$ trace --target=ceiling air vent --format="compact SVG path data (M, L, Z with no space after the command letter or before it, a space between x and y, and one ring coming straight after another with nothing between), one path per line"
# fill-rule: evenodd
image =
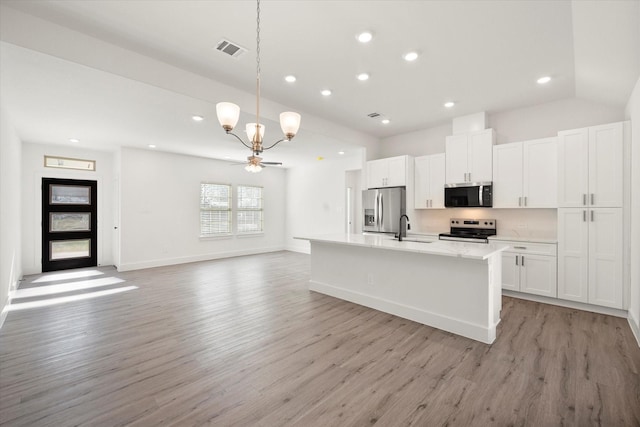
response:
M242 56L243 54L247 52L247 49L240 46L226 39L222 39L217 45L215 49L219 51L229 55L235 58Z
M375 112L368 114L368 117L372 118L376 118L381 116L381 114L376 112Z

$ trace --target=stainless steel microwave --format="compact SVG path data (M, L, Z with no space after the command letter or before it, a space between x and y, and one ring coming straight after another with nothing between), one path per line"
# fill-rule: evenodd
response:
M492 182L485 182L483 183L475 183L471 185L465 184L446 184L444 191L445 207L492 207Z

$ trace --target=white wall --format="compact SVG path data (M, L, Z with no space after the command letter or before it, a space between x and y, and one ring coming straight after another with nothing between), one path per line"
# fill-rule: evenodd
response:
M88 150L77 147L23 143L22 158L22 207L23 211L22 222L22 257L24 274L35 274L43 272L41 262L42 252L41 241L42 237L41 222L42 205L41 194L42 177L70 179L97 180L98 204L98 265L112 265L113 195L112 191L113 177L113 153L102 151ZM96 161L96 171L67 170L44 167L44 155L84 159Z
M284 249L286 195L285 190L285 171L277 167L269 167L255 174L245 171L243 166L224 161L146 150L123 148L120 155L121 159L119 180L121 184L119 239L121 244L119 270L129 270L280 250ZM235 193L237 184L262 186L264 190L264 233L259 235L212 238L200 238L199 208L200 182L231 184Z
M296 240L292 237L339 233L344 233L346 225L345 197L346 181L346 171L362 169L364 153L356 153L348 158L317 161L301 165L287 170L286 189L288 201L286 219L286 249L294 251L309 253L309 245L307 241Z
M489 126L496 131L496 143L500 144L556 136L558 131L615 122L624 120L624 113L623 109L575 98L570 98L539 105L489 114L488 118ZM385 138L381 140L378 158L382 158L408 154L416 157L424 155L441 153L445 152L445 140L452 132L452 124L448 123L439 126Z
M22 275L21 254L21 238L20 234L21 218L21 189L20 185L21 173L21 142L16 133L5 110L0 106L0 313L0 328L6 316L4 309L9 300L9 293L17 288L18 282Z
M640 346L640 79L639 79L630 97L626 110L626 118L631 120L631 196L631 252L630 291L629 322Z

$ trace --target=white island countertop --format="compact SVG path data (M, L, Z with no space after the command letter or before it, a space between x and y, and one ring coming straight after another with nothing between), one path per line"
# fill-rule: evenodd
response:
M431 243L406 241L399 241L388 235L356 234L351 234L344 233L337 234L295 237L296 239L336 244L356 246L417 253L472 259L480 259L484 260L499 252L506 250L509 246L498 242L490 243L472 243L448 241L439 240Z

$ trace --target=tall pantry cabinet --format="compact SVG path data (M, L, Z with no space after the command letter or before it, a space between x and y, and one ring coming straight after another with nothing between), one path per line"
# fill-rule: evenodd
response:
M621 309L623 308L623 182L624 122L558 132L558 298Z

